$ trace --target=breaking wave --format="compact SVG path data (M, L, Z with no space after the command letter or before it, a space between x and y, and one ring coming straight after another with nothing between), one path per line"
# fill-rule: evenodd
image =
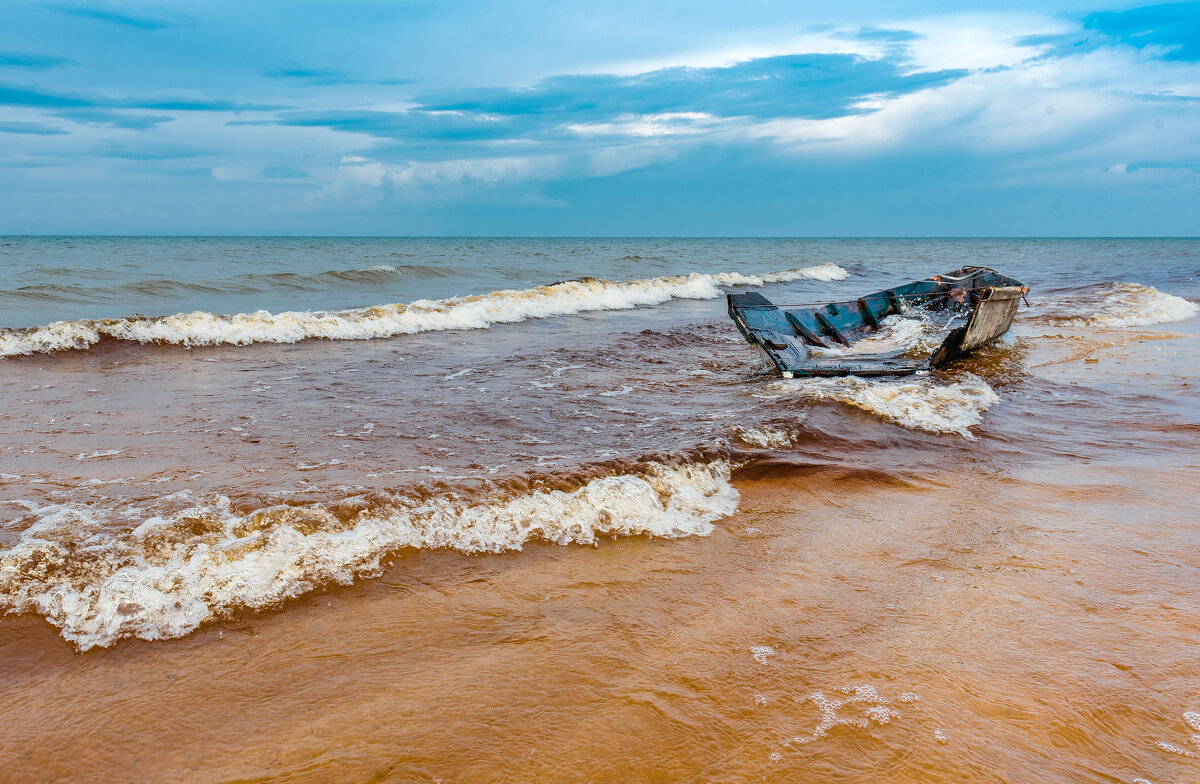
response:
M982 378L967 373L957 382L940 384L928 377L911 377L895 380L883 380L849 376L844 377L782 380L772 383L773 390L817 400L831 400L846 403L907 428L942 434L955 434L970 440L976 440L969 428L979 424L983 413L1001 399Z
M730 431L741 444L754 448L765 449L784 449L791 446L795 441L796 436L793 432L777 427L771 426L751 427L733 426Z
M1200 312L1200 307L1184 298L1162 292L1155 288L1135 283L1111 283L1098 288L1081 305L1074 302L1060 303L1048 303L1055 311L1051 316L1051 320L1107 328L1145 326L1188 319Z
M822 281L842 280L849 275L843 268L828 262L809 267L759 275L745 275L737 273L694 274L618 282L589 278L518 290L503 290L481 295L383 305L343 311L293 311L277 313L261 311L231 315L217 315L202 311L158 317L133 317L55 322L45 326L0 332L0 357L86 348L107 337L131 342L173 344L185 346L240 345L263 342L290 343L313 338L359 340L433 331L486 328L492 325L592 311L618 310L663 303L672 299L709 299L721 296L720 286L755 286L804 279Z
M100 519L97 511L84 505L26 506L32 521L12 548L0 551L0 606L11 612L35 612L62 629L62 635L83 651L128 637L156 640L183 636L209 620L244 610L268 607L326 584L349 583L356 577L380 572L385 557L405 548L447 548L470 554L520 550L527 541L541 540L558 544L595 544L600 536L646 535L671 538L710 534L714 521L735 511L739 495L730 482L732 465L721 460L674 465L651 463L638 470L595 478L575 490L538 490L507 499L471 502L452 497L351 497L331 505L271 506L241 515L224 496L201 501L184 492L160 499L158 512L121 509L120 520L142 521L134 528L112 529L117 521Z

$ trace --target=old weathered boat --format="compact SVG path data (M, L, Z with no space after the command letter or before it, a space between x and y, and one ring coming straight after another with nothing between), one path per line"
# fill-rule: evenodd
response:
M785 378L795 377L852 375L871 376L902 375L925 372L959 359L1004 334L1010 327L1021 299L1029 290L1023 283L988 268L968 266L945 275L939 275L848 301L815 306L776 305L756 292L728 294L729 313L747 340L760 346ZM936 329L949 330L944 340L925 356L911 345L890 346L874 354L856 350L853 345L888 326L884 320L896 315L915 316Z

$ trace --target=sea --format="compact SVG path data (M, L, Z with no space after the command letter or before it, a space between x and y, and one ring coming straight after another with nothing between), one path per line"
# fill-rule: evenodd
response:
M28 782L1120 782L1200 782L1200 239L805 239L0 237L0 780ZM753 290L782 305L847 299L968 265L992 267L1031 288L1008 335L971 357L924 376L784 380L727 317L725 294ZM917 319L899 316L884 326L894 344L932 338Z

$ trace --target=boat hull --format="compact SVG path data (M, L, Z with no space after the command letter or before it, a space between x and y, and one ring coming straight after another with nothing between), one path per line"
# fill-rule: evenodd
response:
M962 358L1004 334L1011 325L1022 297L1029 291L1025 285L986 267L965 267L960 270L877 292L857 299L814 307L777 305L755 292L728 295L729 314L747 341L759 345L784 377L861 375L866 376L895 376L926 372ZM953 329L941 344L929 357L884 355L817 356L811 349L834 349L844 347L878 330L884 318L919 308L963 324Z

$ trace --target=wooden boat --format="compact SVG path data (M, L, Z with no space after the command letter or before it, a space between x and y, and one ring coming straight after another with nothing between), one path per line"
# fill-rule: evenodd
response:
M840 375L883 376L928 372L961 358L1004 334L1010 327L1021 299L1030 290L1022 283L988 268L968 266L950 273L921 280L848 301L815 306L776 305L756 292L728 294L728 312L747 341L760 346L785 378ZM897 347L878 353L857 353L852 344L879 331L885 318L906 313L950 332L929 356L914 356L910 347Z

